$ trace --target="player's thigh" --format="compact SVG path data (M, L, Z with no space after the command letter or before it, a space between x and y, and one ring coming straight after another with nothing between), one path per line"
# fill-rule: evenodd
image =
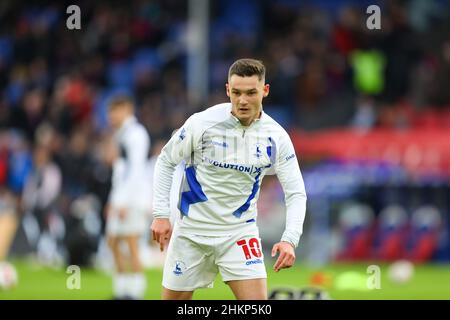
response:
M109 247L111 250L115 250L118 246L119 241L119 237L116 235L111 234L107 234L107 243Z
M131 234L123 237L124 240L127 245L128 248L130 253L133 255L137 255L139 252L139 241L141 236L138 234Z
M207 238L190 235L181 235L176 232L174 232L169 245L163 272L163 286L168 289L174 291L192 291L198 288L203 288L212 287L215 278L218 272L217 267L214 262L214 249L212 245L208 244Z
M236 280L228 281L227 283L231 289L237 300L267 300L267 283L266 278L259 278L261 279L240 280Z
M191 300L193 295L193 291L176 291L168 289L164 287L163 286L162 297L161 295L162 300Z
M107 218L105 232L107 240L107 242L111 249L115 246L117 246L118 241L119 242L118 238L120 237L121 225L119 218L116 213L113 211L111 211Z
M224 240L217 249L219 250L219 255L216 261L222 277L223 281L227 282L237 280L242 280L263 279L267 278L266 268L264 262L264 257L260 238L257 230L247 230L246 232L232 235L227 239Z

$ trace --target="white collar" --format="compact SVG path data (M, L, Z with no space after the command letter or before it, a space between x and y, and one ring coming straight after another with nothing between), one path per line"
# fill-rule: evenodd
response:
M261 109L261 113L259 118L254 119L252 123L248 126L242 126L245 127L249 127L253 124L258 122L263 118L265 114L262 106ZM228 111L230 115L235 121L236 123L240 123L240 121L236 116L232 114L232 106L230 102L230 105L228 109Z

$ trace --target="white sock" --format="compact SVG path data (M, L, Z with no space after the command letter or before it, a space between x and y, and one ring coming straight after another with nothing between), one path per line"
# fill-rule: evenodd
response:
M147 286L147 280L144 273L136 273L135 276L136 281L137 285L136 294L139 300L140 299L144 299L145 294Z
M114 296L117 298L122 298L128 293L126 292L127 286L127 277L126 279L127 274L121 273L115 273L113 277L113 288Z
M146 278L144 274L142 273L133 273L128 276L130 276L129 285L130 283L128 294L134 299L143 299L145 295L146 287Z

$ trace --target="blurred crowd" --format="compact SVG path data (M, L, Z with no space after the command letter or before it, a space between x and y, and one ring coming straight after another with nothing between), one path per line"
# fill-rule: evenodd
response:
M267 80L271 85L271 93L265 103L266 110L288 128L312 130L341 126L372 128L378 126L409 127L405 110L447 112L450 105L450 15L449 2L442 0L378 1L381 8L381 30L369 30L366 26L366 8L375 1L218 0L210 2L210 96L200 105L191 105L186 90L188 1L165 0L95 1L77 1L81 11L81 30L68 30L66 25L68 1L43 1L36 5L20 1L5 0L0 3L0 194L2 205L16 206L22 216L32 213L36 221L28 223L25 232L28 239L32 239L36 226L55 235L61 234L61 241L70 246L69 231L74 224L69 222L86 206L100 213L107 199L110 183L112 157L109 151L111 133L107 122L106 107L109 98L119 92L129 93L136 101L137 115L149 132L156 153L161 144L190 114L213 104L226 101L224 86L229 65L237 58L254 57L263 60L267 67ZM104 224L103 216L99 215L99 231Z

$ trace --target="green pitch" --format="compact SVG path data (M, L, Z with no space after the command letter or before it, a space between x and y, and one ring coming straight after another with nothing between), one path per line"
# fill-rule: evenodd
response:
M359 264L335 264L317 268L300 264L290 269L286 269L276 273L271 270L272 265L267 264L269 293L272 289L281 287L298 288L310 286L315 273L317 280L317 272L321 272L328 279L323 286L332 300L333 299L450 299L450 265L416 265L414 275L408 283L402 284L391 283L387 275L387 265L380 265L381 277L379 283L382 288L369 290L364 284L371 273L367 273L367 268L371 263ZM11 290L5 291L0 291L0 300L5 299L110 299L112 295L112 289L111 280L108 274L91 269L81 269L81 289L67 290L66 283L70 274L64 269L57 270L40 266L23 260L17 260L13 262L18 272L19 278L18 286ZM233 295L229 289L218 276L213 289L199 289L194 295L194 299L233 299ZM149 269L146 274L148 282L146 299L160 299L162 271L158 269ZM338 282L343 282L342 274L352 274L353 278L344 280L348 282L363 281L362 286L350 288L345 290L339 289ZM355 280L354 274L360 277Z

